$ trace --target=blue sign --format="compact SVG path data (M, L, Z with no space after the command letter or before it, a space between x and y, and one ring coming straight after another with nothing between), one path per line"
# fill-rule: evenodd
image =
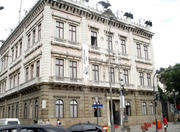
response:
M93 104L92 107L103 107L103 104Z

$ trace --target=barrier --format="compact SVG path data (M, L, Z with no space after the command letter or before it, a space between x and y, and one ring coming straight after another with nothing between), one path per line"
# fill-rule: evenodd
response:
M157 122L157 129L162 129L162 124L158 119Z
M102 129L103 129L102 132L109 132L109 130L108 125L104 125Z

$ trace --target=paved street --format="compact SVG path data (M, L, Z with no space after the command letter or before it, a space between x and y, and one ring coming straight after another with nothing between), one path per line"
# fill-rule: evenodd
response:
M170 122L169 124L168 122L168 127L167 132L180 132L180 124L179 123L175 124ZM140 125L138 126L130 126L130 132L142 132L142 131L140 127ZM149 130L145 132L155 132L155 126L153 125L149 128ZM117 128L116 130L115 128L115 132L123 132L119 129L121 128ZM162 130L158 130L158 132L164 132L164 129L160 129ZM124 132L126 132L125 130Z

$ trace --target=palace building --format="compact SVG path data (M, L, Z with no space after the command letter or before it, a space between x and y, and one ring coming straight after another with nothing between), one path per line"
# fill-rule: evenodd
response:
M152 25L146 22L147 27L133 23L132 17L126 16L128 18L124 19L116 17L112 19L104 13L111 9L107 9L103 12L97 10L86 5L85 1L61 0L39 0L33 7L11 34L3 44L0 50L0 118L19 118L22 124L28 124L37 121L46 121L48 118L53 125L59 118L64 128L76 123L87 122L97 123L97 115L100 125L110 125L111 119L111 110L113 114L113 121L116 125L120 123L120 90L124 88L124 114L127 117L126 122L130 125L154 121L154 105L153 82L153 76L155 72L152 43L153 34L148 27ZM161 115L160 108L160 102L157 106L158 110L156 114ZM112 111L110 108L111 93L112 95ZM94 107L98 104L98 108Z

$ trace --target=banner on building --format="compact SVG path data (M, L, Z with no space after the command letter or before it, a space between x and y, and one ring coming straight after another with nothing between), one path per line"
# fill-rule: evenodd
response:
M88 74L89 70L89 59L88 55L89 57L88 49L88 45L84 44L83 44L82 48L82 52L83 66L83 70L82 68L83 72L83 76L84 80L88 80L89 76L89 72Z

